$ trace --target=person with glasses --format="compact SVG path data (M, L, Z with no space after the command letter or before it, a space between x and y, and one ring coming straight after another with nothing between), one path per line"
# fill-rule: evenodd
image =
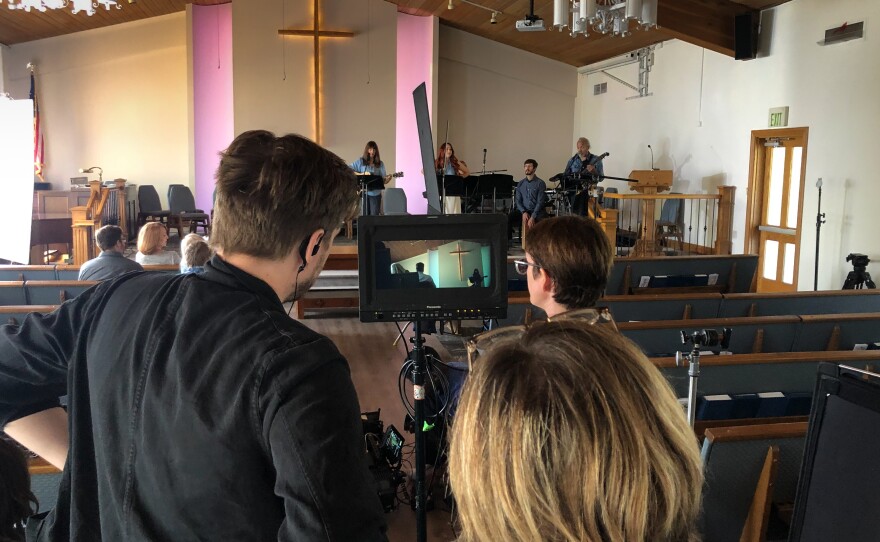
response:
M604 292L612 266L614 253L608 238L597 222L588 218L570 216L550 218L539 222L529 232L524 259L515 261L515 270L527 278L531 304L543 310L549 319L568 311L593 307Z
M97 257L86 262L81 266L78 276L79 281L96 281L110 279L132 271L143 271L141 264L125 257L124 252L126 245L121 227L114 225L106 225L97 230L95 234L96 243L102 252Z
M525 176L517 185L515 189L515 204L510 213L508 223L508 238L512 238L512 228L517 221L521 222L521 239L524 246L527 231L535 226L539 220L545 217L546 193L546 182L535 175L538 165L537 161L531 158L526 160L523 165Z
M529 328L524 334L493 346L479 359L465 385L452 430L449 465L449 475L461 529L459 540L470 542L550 540L560 542L601 541L699 541L696 523L700 507L703 478L698 443L668 383L635 344L606 326L589 325L579 320L564 319Z

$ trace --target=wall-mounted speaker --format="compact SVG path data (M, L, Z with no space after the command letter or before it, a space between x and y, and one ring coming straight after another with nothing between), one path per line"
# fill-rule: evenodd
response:
M751 11L735 16L735 60L750 60L757 58L759 33L760 11Z

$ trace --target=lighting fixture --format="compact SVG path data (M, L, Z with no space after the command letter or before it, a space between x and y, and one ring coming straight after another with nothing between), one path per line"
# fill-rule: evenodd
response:
M601 34L624 37L630 34L629 29L629 21L635 21L644 31L657 26L657 0L578 0L554 0L554 26L558 31L568 27L572 37L581 34L585 36L589 35L590 30ZM569 13L571 17L570 24L568 19Z
M81 173L92 173L96 170L98 170L99 176L99 181L101 185L103 185L103 181L102 177L103 171L102 167L94 166L93 167L85 168L80 168L79 171Z
M447 9L450 10L454 9L453 0L448 0L448 2Z
M462 4L466 4L491 12L490 20L490 24L497 24L498 20L498 16L503 15L503 12L492 8L487 7L471 0L460 0ZM453 9L452 0L449 0L449 4L448 9Z
M44 13L48 9L62 9L70 7L73 14L83 11L90 16L95 13L95 9L101 4L108 11L112 5L117 9L122 9L116 0L11 0L7 0L8 9L19 9L29 12L33 9ZM134 3L134 0L129 0L129 3Z

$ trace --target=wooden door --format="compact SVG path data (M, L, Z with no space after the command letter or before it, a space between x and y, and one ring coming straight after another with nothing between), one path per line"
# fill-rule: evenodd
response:
M759 255L757 282L757 292L780 292L797 290L804 181L804 173L806 165L806 129L753 131L752 168L753 175L750 182L749 205L750 236L747 236L747 246Z

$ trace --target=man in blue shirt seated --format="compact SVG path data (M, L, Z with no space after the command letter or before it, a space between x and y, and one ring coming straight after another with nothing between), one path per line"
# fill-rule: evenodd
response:
M546 204L546 183L534 174L539 164L533 159L526 159L523 165L525 176L517 185L515 191L515 204L510 213L508 223L508 238L512 238L512 230L515 223L519 220L522 226L520 237L524 247L526 232L546 215L544 208Z
M113 278L132 271L142 271L143 267L138 263L123 256L126 242L122 239L123 233L120 227L113 225L107 225L97 230L95 235L96 241L102 252L98 257L84 263L79 270L78 280L88 280L95 281Z

